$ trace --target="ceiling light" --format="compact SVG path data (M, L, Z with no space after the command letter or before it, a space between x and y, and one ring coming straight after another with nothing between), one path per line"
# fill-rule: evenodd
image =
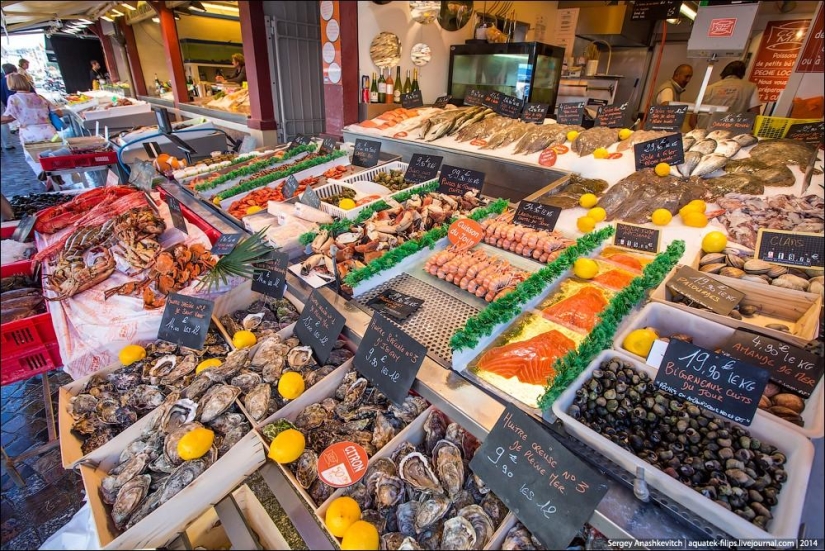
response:
M201 2L201 4L204 8L208 8L216 10L220 10L232 12L238 14L239 12L239 8L235 6L219 4L215 4L207 2Z
M127 3L121 3L120 5L130 11L136 11L137 8Z
M122 16L126 15L125 14L115 9L112 9L110 13L116 14L115 15L115 17Z
M160 23L160 19L157 17L153 17L152 19L151 17L151 21L155 23Z
M114 22L114 19L111 18L106 15L102 15L101 18L102 19L109 22Z
M697 17L697 12L683 2L680 7L680 13L693 21Z
M198 1L194 1L190 3L189 7L192 11L193 10L201 12L206 12L207 10L206 9L201 2Z

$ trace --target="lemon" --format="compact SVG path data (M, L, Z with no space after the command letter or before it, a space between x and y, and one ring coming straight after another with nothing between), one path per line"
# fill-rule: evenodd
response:
M655 165L654 171L658 176L662 177L669 176L671 168L669 164L662 162Z
M633 131L627 128L622 128L619 132L618 136L620 140L625 140L630 137L633 133Z
M356 203L353 199L347 198L345 198L340 201L338 207L344 210L350 210L356 207Z
M691 227L703 228L708 224L708 220L704 213L700 212L690 211L682 214L682 220L685 225Z
M669 210L662 208L654 210L651 216L651 221L656 225L660 226L664 226L670 223L672 219L672 215Z
M595 227L597 221L589 216L584 216L577 219L577 227L581 232L586 233L592 231Z
M257 340L256 336L251 331L245 330L240 330L233 335L232 342L235 347L239 349L250 347L256 344Z
M184 461L189 460L198 459L207 453L212 446L214 439L214 432L204 427L196 427L182 436L178 442L177 447L178 454Z
M203 361L198 364L196 368L196 374L200 373L204 370L213 367L221 366L222 362L219 358L212 358Z
M220 205L221 201L220 197L216 196L212 199L213 204L218 205Z
M606 217L606 212L604 208L600 207L595 207L588 210L587 216L593 219L597 222L605 221Z
M282 397L289 400L295 399L303 393L305 389L305 382L301 374L294 372L286 372L281 377L278 383L278 390Z
M579 258L574 262L573 271L576 276L582 279L591 279L597 275L599 271L599 266L594 260L586 258Z
M137 361L143 360L146 356L146 351L142 346L131 344L124 347L119 353L119 361L125 366L129 365Z
M567 140L572 142L573 141L578 137L579 133L578 131L572 130L567 133L566 138Z
M654 342L659 336L653 328L644 328L642 329L637 329L628 334L622 343L622 347L634 354L646 358L649 354Z
M306 441L304 435L296 429L286 429L278 434L272 441L268 453L268 457L277 463L284 464L290 463L298 459L304 451L306 446Z
M246 215L250 215L254 214L263 210L263 207L255 205L246 209L245 213Z
M359 520L352 524L344 534L341 545L341 550L379 550L379 535L377 530L374 525L366 521Z
M704 213L707 209L707 205L706 202L700 199L696 199L689 202L686 206L695 211Z
M712 231L703 237L702 244L702 249L708 253L718 253L723 251L727 245L727 237L722 232L716 231Z
M357 502L352 497L344 496L335 499L329 506L325 515L325 522L327 527L334 536L339 537L344 537L348 529L354 525L361 518L361 511Z
M596 149L593 153L594 158L599 159L606 159L609 155L609 153L606 148L602 147Z
M595 194L589 193L585 193L580 197L579 202L580 206L586 208L590 208L595 206L598 202L598 198Z

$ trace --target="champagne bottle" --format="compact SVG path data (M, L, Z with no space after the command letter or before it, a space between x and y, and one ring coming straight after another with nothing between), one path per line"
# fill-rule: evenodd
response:
M406 79L404 83L403 94L409 94L412 90L410 76L410 70L407 70L406 75Z
M412 91L416 91L420 90L418 78L418 73L417 69L413 69Z
M377 103L379 96L377 80L376 73L373 72L371 81L370 92L370 103Z
M393 103L399 104L400 102L401 90L403 86L401 79L401 75L400 66L397 66L396 75L394 83L393 98Z
M386 86L386 103L393 103L394 93L394 82L392 78L391 70L389 67L387 70L388 73L385 84Z
M384 78L383 68L379 71L378 90L378 103L386 103L386 82Z

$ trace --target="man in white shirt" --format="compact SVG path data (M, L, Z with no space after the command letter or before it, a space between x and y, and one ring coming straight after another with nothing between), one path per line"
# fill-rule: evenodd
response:
M681 95L692 78L693 74L692 66L688 64L682 64L675 69L671 79L660 86L657 90L654 102L656 106L668 105L672 101L681 101Z

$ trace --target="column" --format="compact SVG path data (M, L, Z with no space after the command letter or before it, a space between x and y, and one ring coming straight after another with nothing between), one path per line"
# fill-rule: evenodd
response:
M152 1L150 3L157 13L160 20L161 33L165 49L174 99L176 106L181 103L188 102L188 96L182 56L179 44L179 40L173 11L167 7L165 1Z
M262 2L238 2L244 56L246 65L246 73L250 98L251 116L247 122L249 128L260 132L252 132L254 137L265 144L275 144L277 139L275 133L276 127L274 97L269 65L266 22Z
M131 73L132 79L132 83L135 97L148 95L134 34L132 26L127 24L123 19L119 19L118 23L125 40L125 44L127 59Z
M358 2L336 2L340 28L341 79L339 83L332 83L325 79L324 87L326 134L341 138L342 134L342 128L347 125L358 122L358 108L360 89L357 16ZM322 34L321 39L322 45L327 39L323 34L324 25L322 20Z
M101 60L103 66L105 66L112 82L120 81L120 79L116 61L110 37L104 34L99 21L97 21L94 26L90 26L90 30L97 35L102 47L104 55L104 60ZM88 70L92 69L90 65L87 69Z

